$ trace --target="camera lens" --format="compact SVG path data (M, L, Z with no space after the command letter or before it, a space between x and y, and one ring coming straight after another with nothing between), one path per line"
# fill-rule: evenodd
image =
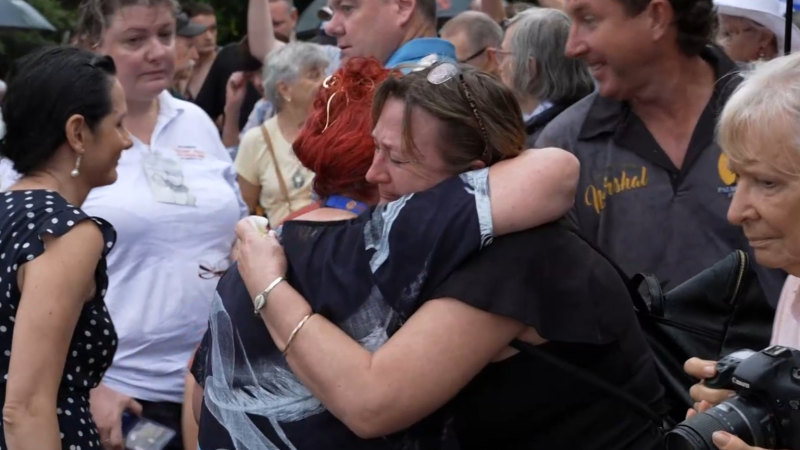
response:
M776 438L775 429L768 410L755 402L739 396L735 396L702 413L696 414L678 425L666 435L666 449L671 450L713 450L717 448L712 442L712 434L716 431L727 431L739 437L749 444L773 449Z

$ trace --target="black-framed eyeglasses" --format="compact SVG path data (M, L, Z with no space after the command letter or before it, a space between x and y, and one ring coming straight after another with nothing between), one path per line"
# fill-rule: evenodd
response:
M435 85L440 85L456 77L458 78L458 85L460 93L467 101L471 109L473 116L479 127L484 146L484 150L481 158L486 161L490 155L489 146L489 139L487 129L481 115L478 110L471 89L464 79L463 72L457 65L449 62L444 62L437 65L431 69L427 76L427 81Z
M472 60L480 56L484 53L486 52L489 47L487 46L488 47L483 47L483 48L474 53L470 56L466 58L457 61L460 63L467 63Z

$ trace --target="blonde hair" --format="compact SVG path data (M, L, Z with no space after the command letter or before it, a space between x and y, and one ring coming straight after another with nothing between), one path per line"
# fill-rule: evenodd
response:
M777 170L786 174L800 176L800 96L800 54L794 54L757 64L754 69L743 74L744 80L727 102L720 116L717 132L717 139L724 152L733 163L742 164L763 154L767 148L761 145L757 146L751 145L756 139L775 135L773 130L782 128L789 134L788 141L783 142L774 150L784 152L789 161L797 162L790 167L783 164L773 164Z

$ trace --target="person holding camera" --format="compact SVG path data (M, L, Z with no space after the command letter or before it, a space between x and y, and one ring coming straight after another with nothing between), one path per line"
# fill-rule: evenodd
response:
M782 269L789 273L780 297L773 329L772 344L800 348L800 303L797 289L800 283L800 230L796 225L800 219L800 137L796 124L800 119L800 54L775 59L761 65L745 76L745 80L727 103L721 115L718 139L728 161L728 168L720 166L720 170L730 170L737 178L738 183L728 213L728 221L741 226L753 249L757 262L768 267ZM710 379L717 376L717 362L691 358L684 365L686 373L702 380L691 388L690 394L695 401L695 407L687 413L687 419L731 398L734 391L710 388ZM714 445L723 450L758 449L745 443L743 439L725 431L715 431L711 437ZM788 423L778 424L777 434L791 435L791 429L800 430L800 424L788 419ZM782 447L792 447L787 436L777 438L776 445ZM768 354L773 347L759 354Z

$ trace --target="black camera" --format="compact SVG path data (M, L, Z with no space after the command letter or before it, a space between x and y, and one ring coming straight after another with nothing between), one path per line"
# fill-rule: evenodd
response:
M770 449L781 448L800 449L800 351L786 347L775 345L758 352L747 350L737 351L721 359L717 364L717 376L704 381L708 387L735 390L737 394L706 411L698 414L680 423L665 436L667 450L713 450L717 448L712 442L712 433L720 430L732 433L751 445Z

